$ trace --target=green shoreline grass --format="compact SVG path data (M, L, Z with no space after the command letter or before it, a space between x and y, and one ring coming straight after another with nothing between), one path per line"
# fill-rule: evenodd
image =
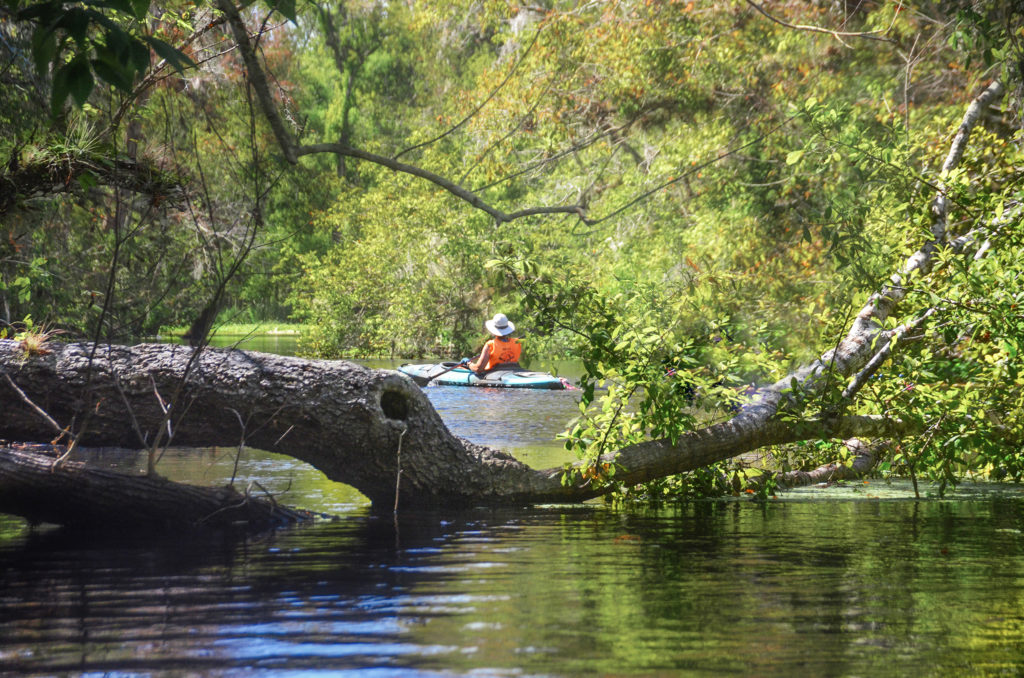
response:
M302 333L305 325L270 321L255 323L234 323L215 326L212 333L213 336L278 335L298 335ZM182 336L188 330L187 326L160 327L159 335L167 336Z

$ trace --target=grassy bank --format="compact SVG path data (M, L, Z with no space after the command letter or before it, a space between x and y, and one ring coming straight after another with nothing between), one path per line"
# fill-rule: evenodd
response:
M275 321L266 321L264 322L234 323L221 324L214 327L213 336L244 336L257 334L262 335L300 335L305 327L301 324L287 323ZM159 334L163 336L181 336L188 330L188 326L166 326L160 328Z

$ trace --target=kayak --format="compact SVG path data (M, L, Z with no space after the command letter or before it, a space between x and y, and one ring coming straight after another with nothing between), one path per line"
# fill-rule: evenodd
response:
M495 369L481 377L468 368L460 367L452 368L458 363L448 362L437 364L405 364L398 367L398 371L412 378L417 384L424 386L430 383L451 386L467 386L561 390L566 388L566 381L550 374L519 369Z

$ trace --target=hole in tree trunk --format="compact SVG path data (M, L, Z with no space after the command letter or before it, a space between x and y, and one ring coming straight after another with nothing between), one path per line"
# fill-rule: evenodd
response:
M399 391L390 390L386 390L381 394L380 404L382 411L387 418L394 420L406 420L408 416L408 403L404 394Z

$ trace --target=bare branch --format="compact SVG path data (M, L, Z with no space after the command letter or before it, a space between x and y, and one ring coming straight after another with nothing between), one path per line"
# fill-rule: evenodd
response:
M434 143L455 132L477 115L509 81L525 60L536 43L543 27L542 23L536 31L531 42L503 80L488 95L480 104L457 124L444 132L431 139L409 147L392 156L396 159L407 153Z
M756 138L735 148L720 152L712 158L692 166L677 175L642 193L632 199L622 206L605 215L588 222L591 226L608 220L622 213L654 194L724 159L734 155L743 150L759 143L780 129L789 122L802 114L798 113L788 117L784 120Z
M883 37L878 33L884 33L889 31L849 32L836 31L816 26L806 25L792 24L782 20L770 14L761 6L751 0L746 0L747 4L764 16L772 21L788 28L805 31L821 33L830 35L846 47L851 47L842 38L860 38L879 41L896 44L896 41L890 38Z
M475 193L438 174L414 165L403 163L391 158L335 143L319 143L299 147L295 152L297 157L319 153L334 153L369 161L394 170L422 178L433 183L478 209L485 212L499 223L503 223L522 217L543 214L577 214L583 218L584 206L576 205L530 208L511 213L506 213L490 205Z
M248 75L263 113L269 123L287 162L297 164L297 158L294 141L277 110L266 76L259 62L249 38L249 33L237 9L231 0L217 0L217 6L225 16L237 45Z
M59 436L63 436L67 431L59 426L55 420L44 410L33 402L25 393L22 389L18 387L7 372L4 372L4 376L7 382L10 386L19 396L23 402L27 405L37 414L47 422L50 426Z

